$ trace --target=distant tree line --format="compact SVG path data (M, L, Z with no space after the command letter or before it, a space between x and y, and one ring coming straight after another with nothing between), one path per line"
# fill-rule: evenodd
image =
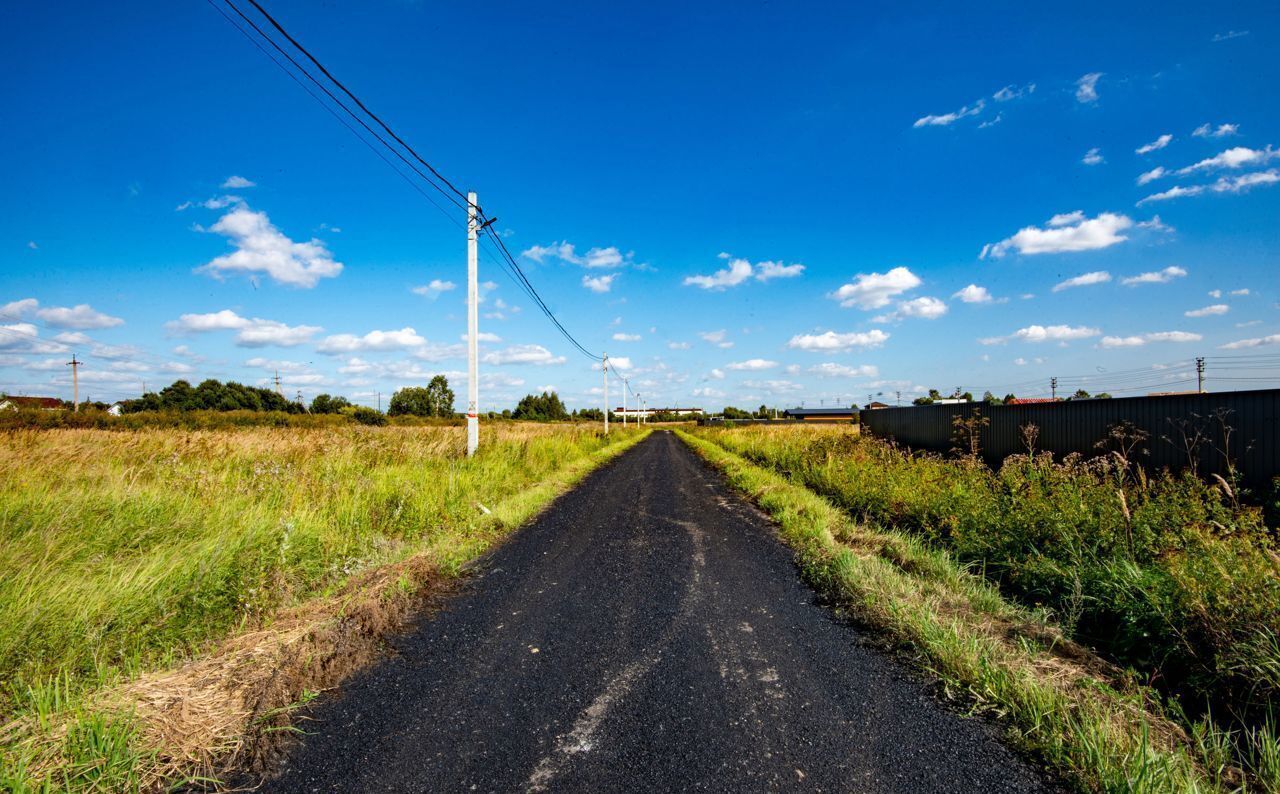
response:
M200 410L223 411L245 410L256 411L277 411L287 413L302 413L307 410L302 403L289 400L278 393L269 389L244 385L236 382L223 383L215 379L208 379L193 387L187 380L179 380L157 392L147 392L137 399L121 402L121 413L134 413L144 411L189 411Z

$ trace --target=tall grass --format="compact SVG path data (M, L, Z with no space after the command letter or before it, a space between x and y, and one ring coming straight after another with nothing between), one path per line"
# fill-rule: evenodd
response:
M0 434L0 679L4 688L0 722L23 723L24 716L51 714L102 686L192 658L219 638L268 624L281 609L336 591L354 574L424 553L444 572L454 570L491 543L503 527L481 521L486 510L627 437L621 432L606 440L594 427L500 424L487 431L479 455L466 459L461 427L394 427L260 428L186 431L22 430ZM121 756L129 747L117 726L91 714L66 739L69 748L80 739L102 749L93 763ZM11 736L0 736L0 780L22 780L23 755L3 745Z
M1243 763L1258 770L1264 781L1277 753L1273 708L1280 694L1280 570L1275 531L1265 524L1260 509L1239 504L1229 486L1169 472L1146 476L1116 456L1055 462L1047 455L1015 456L996 471L972 460L913 454L888 444L823 428L745 428L728 431L699 429L698 435L819 493L866 525L903 531L953 555L1018 600L1051 616L1065 631L1169 694L1190 725L1212 714L1235 735Z

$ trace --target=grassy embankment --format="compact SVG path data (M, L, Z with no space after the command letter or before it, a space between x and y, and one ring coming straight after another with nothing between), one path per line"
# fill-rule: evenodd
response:
M1185 477L1142 477L1111 462L1064 466L1043 458L1010 460L999 473L966 461L910 456L872 439L857 439L836 428L745 428L695 431L690 442L776 518L814 584L917 653L928 667L979 705L1006 716L1016 738L1087 789L1145 791L1280 790L1280 747L1268 711L1279 679L1275 638L1280 630L1280 561L1257 511L1236 505L1223 489ZM1240 722L1194 709L1207 701L1234 711ZM1125 668L1113 667L1074 643L1075 637Z
M485 428L481 453L467 460L461 428L437 427L107 431L93 430L12 431L0 438L0 790L135 790L258 761L271 737L288 734L288 712L378 654L380 637L395 629L461 568L590 470L641 437L616 431L606 442L596 427L497 423Z

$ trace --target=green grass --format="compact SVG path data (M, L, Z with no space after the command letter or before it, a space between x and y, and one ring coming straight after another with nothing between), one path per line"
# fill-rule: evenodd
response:
M413 558L449 577L593 467L640 438L639 433L616 431L606 440L595 427L488 424L478 456L465 458L461 427L258 428L191 431L24 430L0 434L0 682L0 789L132 790L142 783L154 748L139 739L141 727L127 709L105 709L103 693L151 671L173 669L212 650L220 640L269 626L280 612L339 594L352 578ZM402 578L387 592L412 591L417 584Z
M1111 460L1056 464L1044 457L1010 459L998 473L970 461L911 455L873 439L859 439L846 432L808 428L749 428L724 431L699 429L696 435L815 492L867 531L882 531L952 560L951 567L969 570L1053 625L1130 670L1130 678L1157 686L1145 697L1152 702L1170 697L1164 707L1186 730L1203 735L1206 754L1214 741L1230 744L1230 764L1250 770L1255 786L1280 791L1271 759L1279 752L1270 706L1277 694L1280 626L1280 562L1259 510L1240 505L1226 488L1171 474L1146 477Z

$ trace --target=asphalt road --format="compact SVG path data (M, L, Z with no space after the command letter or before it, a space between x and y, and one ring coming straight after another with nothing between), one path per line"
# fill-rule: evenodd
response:
M800 581L790 553L773 535L770 524L670 433L659 432L592 476L486 559L459 595L396 642L396 655L357 676L311 713L310 734L262 789L274 792L776 790L884 792L1037 791L1048 787L1040 773L1001 743L996 727L952 713L932 696L927 682L872 646L858 629L836 621Z

